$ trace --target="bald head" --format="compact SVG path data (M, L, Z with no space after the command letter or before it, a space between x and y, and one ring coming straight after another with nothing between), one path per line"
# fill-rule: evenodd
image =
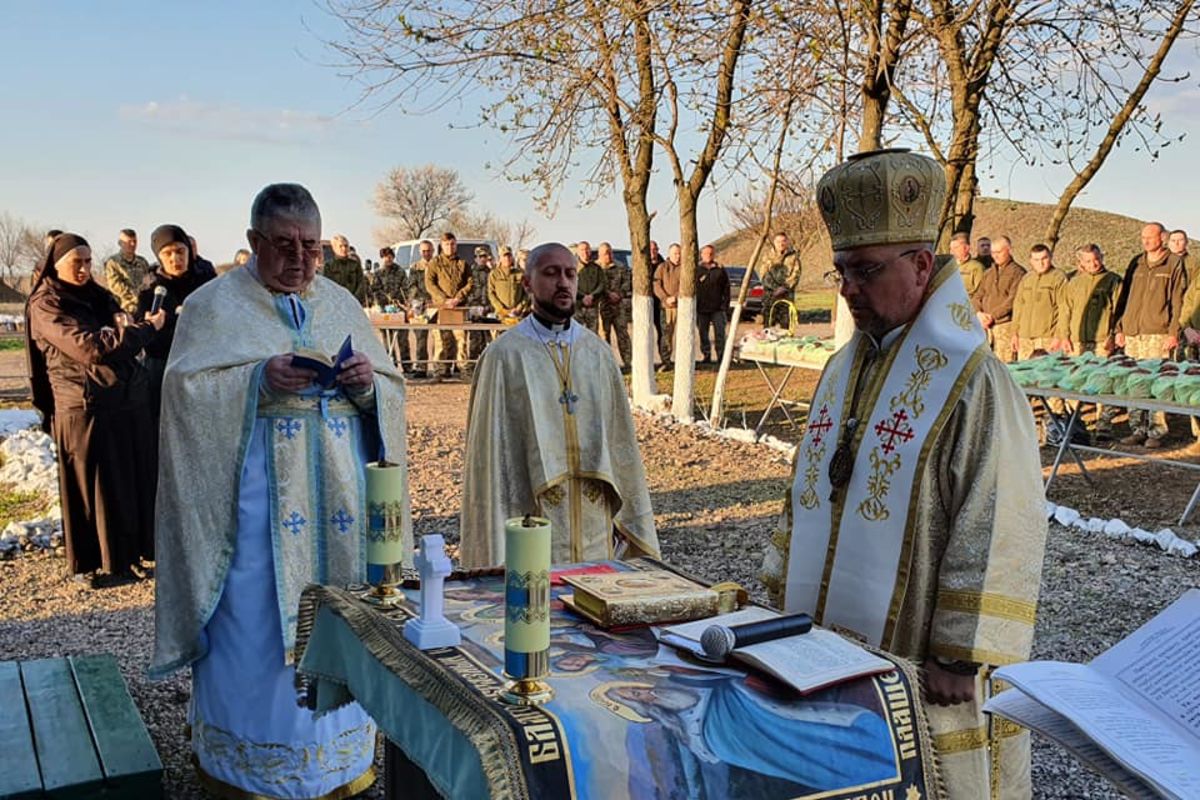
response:
M528 255L523 283L529 295L533 297L535 310L544 317L559 321L566 320L574 314L577 286L577 265L576 258L569 249L559 243L546 243L533 248Z

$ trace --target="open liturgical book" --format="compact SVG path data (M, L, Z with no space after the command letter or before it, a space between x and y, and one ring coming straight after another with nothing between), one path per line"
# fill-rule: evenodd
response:
M332 389L336 382L337 376L343 365L353 354L351 335L348 335L335 355L331 356L313 350L303 349L299 350L293 355L290 363L292 367L312 370L316 375L313 383L323 389Z
M1162 797L1189 800L1200 798L1200 682L1196 679L1200 660L1200 589L1192 589L1146 624L1089 663L1031 662L1003 667L994 674L1015 687L997 694L985 704L984 709L1052 738L1110 780L1132 798Z
M896 668L893 664L832 632L814 627L809 632L737 648L730 653L732 658L766 672L804 694L855 678L888 672ZM740 611L694 622L666 627L656 631L660 641L703 658L704 654L700 642L704 631L711 625L734 626L779 617L778 613L769 609L751 606Z

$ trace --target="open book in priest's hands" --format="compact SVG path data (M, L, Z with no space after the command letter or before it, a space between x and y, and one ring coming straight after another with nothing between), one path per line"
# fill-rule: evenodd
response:
M891 671L895 668L893 664L832 632L814 627L806 633L759 643L734 649L730 657L769 674L804 694L854 678ZM704 652L701 643L702 634L711 625L735 626L779 617L777 612L764 608L751 606L739 611L692 622L654 629L659 641L703 658Z
M312 370L315 374L313 382L323 389L332 389L337 380L337 376L345 362L353 355L352 338L348 335L335 355L329 355L310 349L302 349L295 352L289 362L292 367Z
M994 675L1015 687L995 695L983 708L1056 740L1133 798L1161 797L1194 800L1200 795L1200 589L1192 589L1140 628L1086 665L1055 662L1032 662L1002 667Z

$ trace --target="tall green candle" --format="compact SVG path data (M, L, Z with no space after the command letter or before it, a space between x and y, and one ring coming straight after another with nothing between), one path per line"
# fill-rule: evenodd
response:
M368 536L367 561L372 564L388 565L403 562L411 547L405 536L410 526L406 524L407 504L406 472L401 465L385 462L373 462L366 465L366 493L368 520Z
M506 569L505 670L510 677L517 679L542 677L549 673L550 616L551 525L549 519L527 516L508 520L505 526Z

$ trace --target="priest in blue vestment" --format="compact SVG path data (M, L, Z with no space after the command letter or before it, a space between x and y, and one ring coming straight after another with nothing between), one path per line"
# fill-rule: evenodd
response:
M263 189L253 202L248 239L255 257L244 268L230 272L195 291L184 304L165 373L162 392L159 484L156 513L156 641L151 676L162 676L191 665L194 691L189 716L194 759L203 784L219 797L310 798L344 797L362 791L374 781L375 726L356 703L316 718L296 702L293 659L299 594L308 583L345 584L365 578L366 530L365 463L379 459L405 464L404 385L354 296L315 272L322 253L320 212L309 191L296 184L274 184ZM292 366L294 353L336 355L348 335L354 350L331 381L322 382L315 371ZM402 528L411 543L411 523L406 502Z

